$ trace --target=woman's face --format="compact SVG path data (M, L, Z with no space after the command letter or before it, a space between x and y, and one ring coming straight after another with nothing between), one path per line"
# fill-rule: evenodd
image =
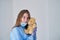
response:
M28 14L26 13L24 13L23 17L22 15L22 20L20 21L25 22L27 23L28 21Z

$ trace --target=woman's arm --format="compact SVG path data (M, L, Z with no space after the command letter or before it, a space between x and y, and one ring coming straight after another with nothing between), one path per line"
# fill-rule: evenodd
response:
M22 40L22 37L21 37L17 28L13 28L11 32L10 33L10 40Z

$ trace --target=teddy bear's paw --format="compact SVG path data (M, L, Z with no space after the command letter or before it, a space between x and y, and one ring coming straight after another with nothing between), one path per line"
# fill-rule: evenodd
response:
M36 26L36 24L33 24L33 30Z

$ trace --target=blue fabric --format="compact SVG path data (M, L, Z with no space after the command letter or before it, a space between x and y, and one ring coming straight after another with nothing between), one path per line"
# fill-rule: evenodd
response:
M20 26L21 27L16 27L11 30L10 35L10 40L36 40L36 31L34 32L32 33L34 34L28 35L24 33L24 28Z
M33 32L33 40L36 40L36 35L37 27L36 27Z

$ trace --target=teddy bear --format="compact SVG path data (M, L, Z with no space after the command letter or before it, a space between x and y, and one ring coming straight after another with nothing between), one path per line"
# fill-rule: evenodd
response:
M31 17L29 21L28 22L28 28L23 31L27 34L32 34L34 30L35 26L36 28L36 24L35 20L36 22L35 18Z

